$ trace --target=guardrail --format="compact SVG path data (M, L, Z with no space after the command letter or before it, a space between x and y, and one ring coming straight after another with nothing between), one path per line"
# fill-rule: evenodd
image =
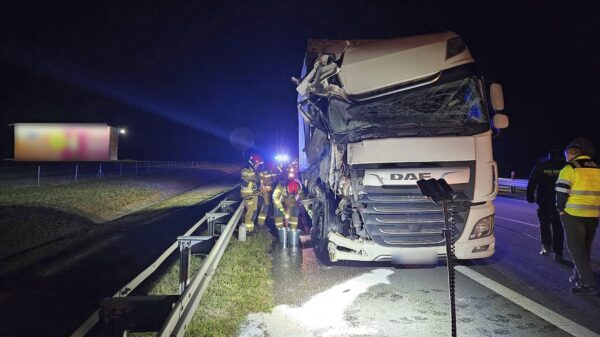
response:
M500 191L504 191L512 194L518 191L525 191L527 188L528 180L524 179L499 178L498 179L498 187Z
M153 331L160 331L159 336L182 336L197 307L200 300L230 240L236 225L239 221L246 202L242 200L223 230L214 246L204 261L200 270L194 274L191 281L180 296L138 296L130 303L121 301L111 303L108 312L104 312L104 317L111 316L118 320L120 315L133 309L140 309L142 316L138 315L136 317L152 324L156 324L156 315L164 319L166 313L161 314L165 307L169 310L167 319L163 325L158 327ZM154 262L112 296L112 300L126 297L160 267L163 262L176 250L180 248L180 239L174 243ZM214 214L223 214L233 202L225 199L207 213L187 231L182 236L189 237L201 226L206 222L209 228L209 234L214 234ZM101 318L101 308L99 308L77 329L69 337L84 337L94 328ZM119 327L110 329L115 336L123 336L124 323L121 319ZM228 190L208 200L213 200L221 197L232 190Z
M243 200L228 223L218 240L198 272L194 274L189 285L180 297L157 336L158 337L182 337L189 324L207 287L228 244L234 231L236 225L239 221L245 206L245 200Z

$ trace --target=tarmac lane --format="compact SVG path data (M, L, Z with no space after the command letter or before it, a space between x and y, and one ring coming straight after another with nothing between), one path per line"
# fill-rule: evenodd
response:
M303 246L299 249L273 249L274 296L276 307L269 313L250 314L239 335L245 337L276 336L451 336L451 331L447 269L443 263L427 268L406 268L384 263L341 263L326 267L315 256L308 236L302 236ZM538 252L539 245L535 207L519 200L500 198L497 203L497 253L490 259L461 262L456 271L456 292L457 336L599 336L600 299L573 295L566 280L571 267L568 263L558 264L549 257L539 257Z
M112 295L150 264L183 233L195 223L207 212L227 196L235 197L240 195L238 191L228 192L237 184L238 178L231 176L222 181L198 188L200 192L206 190L207 194L204 200L190 206L173 208L157 216L153 213L142 215L136 213L118 220L122 222L119 229L112 230L57 251L47 254L35 263L14 274L0 274L0 336L21 337L43 337L68 336L92 313L97 309L101 300Z
M568 279L572 272L573 265L565 240L564 251L565 262L558 263L553 260L552 253L548 256L540 256L539 252L541 247L538 221L536 213L537 205L519 199L499 197L496 201L496 224L495 228L496 242L496 253L489 259L470 261L470 267L480 273L513 290L526 296L537 303L595 332L600 335L600 297L571 294L570 290L571 286ZM592 247L592 267L598 283L600 284L600 240L597 234Z

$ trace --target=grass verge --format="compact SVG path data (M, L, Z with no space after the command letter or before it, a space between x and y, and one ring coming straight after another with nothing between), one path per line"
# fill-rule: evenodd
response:
M2 235L0 242L0 259L2 258L74 233L100 228L106 221L131 212L150 203L164 199L230 173L222 170L204 170L194 169L148 174L130 177L117 177L83 181L76 184L33 187L18 187L0 188L0 231ZM216 187L210 189L200 190L190 195L185 194L151 206L155 210L187 206L207 195L214 194Z
M273 280L271 271L272 263L270 252L272 245L272 238L270 234L260 232L243 243L232 238L203 297L186 333L190 337L222 337L237 336L240 327L249 313L264 312L270 312L273 307ZM177 294L179 283L179 264L174 264L169 271L151 286L150 294L157 295ZM194 258L192 262L192 268L195 272L200 268L201 262L200 258ZM138 337L155 336L155 334L129 334Z

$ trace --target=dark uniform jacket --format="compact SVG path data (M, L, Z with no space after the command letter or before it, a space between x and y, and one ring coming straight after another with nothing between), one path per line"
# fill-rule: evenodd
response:
M530 202L536 201L538 205L554 205L556 199L555 184L561 170L564 166L564 161L557 159L548 159L537 164L533 169L530 175L527 187L527 200Z

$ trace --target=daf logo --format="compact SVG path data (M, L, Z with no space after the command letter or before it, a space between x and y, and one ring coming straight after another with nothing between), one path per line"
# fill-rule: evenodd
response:
M393 180L416 180L427 179L431 178L431 173L427 172L428 173L408 173L402 174L398 173L390 174L390 179Z

